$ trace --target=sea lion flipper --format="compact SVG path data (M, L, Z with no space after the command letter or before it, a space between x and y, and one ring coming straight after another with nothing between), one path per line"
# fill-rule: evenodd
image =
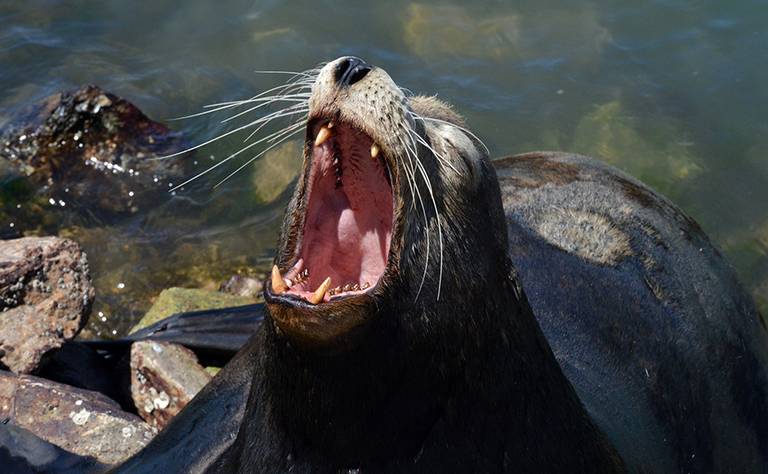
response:
M174 314L138 331L118 340L110 341L83 341L84 343L109 355L121 354L129 348L131 343L142 340L151 340L169 342L180 344L194 351L203 363L216 366L223 366L239 351L260 326L264 316L264 307L263 303Z

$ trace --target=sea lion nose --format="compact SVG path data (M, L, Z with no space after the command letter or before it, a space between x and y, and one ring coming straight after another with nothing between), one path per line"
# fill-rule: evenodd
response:
M337 84L342 87L351 85L362 79L373 67L358 57L348 56L339 61L336 67L335 76Z

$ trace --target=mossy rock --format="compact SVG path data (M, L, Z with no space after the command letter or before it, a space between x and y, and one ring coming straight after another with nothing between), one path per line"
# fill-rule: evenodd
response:
M162 291L153 305L137 324L130 330L133 332L153 324L171 315L182 312L221 308L250 304L254 302L253 299L209 290L181 288L170 288Z

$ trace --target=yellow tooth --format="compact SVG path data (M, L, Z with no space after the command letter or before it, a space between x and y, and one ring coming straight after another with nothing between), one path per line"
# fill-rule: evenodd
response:
M272 271L271 277L272 287L272 292L276 294L283 294L289 288L283 279L277 266L274 264Z
M370 152L371 156L373 159L377 158L378 154L379 154L380 150L379 146L374 143L374 144L371 145Z
M318 304L324 299L325 293L329 290L331 283L330 277L327 277L319 287L315 291L310 297L309 300L312 304Z
M328 127L327 126L323 126L318 133L314 143L314 146L319 146L323 143L329 138L331 137L332 133Z

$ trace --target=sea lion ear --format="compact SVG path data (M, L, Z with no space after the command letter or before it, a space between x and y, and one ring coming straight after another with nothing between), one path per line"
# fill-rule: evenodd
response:
M409 104L413 112L422 117L432 118L452 123L461 127L465 127L465 123L463 117L455 111L451 105L434 97L422 96L414 96L409 98Z
M485 178L487 167L484 163L488 155L482 150L486 148L476 137L466 130L466 125L462 116L453 110L451 105L434 97L414 96L409 99L411 108L415 113L422 117L435 119L446 123L441 124L433 121L425 120L425 127L434 130L439 130L438 134L463 162L468 172L465 176L470 177L463 182L473 189L479 187ZM452 124L457 127L449 126Z

